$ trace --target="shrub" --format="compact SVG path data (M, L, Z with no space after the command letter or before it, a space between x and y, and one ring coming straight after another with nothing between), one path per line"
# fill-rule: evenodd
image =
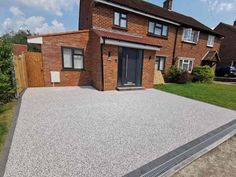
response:
M11 43L4 39L1 39L0 37L0 104L3 104L9 102L15 95L15 89L13 77L14 70L13 63L12 47Z
M177 66L173 66L169 71L167 78L168 81L171 82L175 83L184 84L188 82L191 82L193 79L192 75L187 71L185 71L176 67Z
M192 73L194 77L193 81L196 82L212 82L214 77L214 73L213 69L209 66L198 66L194 68Z

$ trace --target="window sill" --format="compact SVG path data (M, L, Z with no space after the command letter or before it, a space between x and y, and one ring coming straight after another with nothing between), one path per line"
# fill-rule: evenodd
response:
M159 38L168 40L168 37L156 35L155 34L147 33L147 36Z
M69 69L64 68L60 71L64 72L67 71L85 71L85 69Z
M112 28L115 29L126 31L128 31L128 28L118 27L120 26L114 26L113 24Z
M186 41L182 40L182 43L186 43L196 45L198 44L195 42L190 41Z
M207 45L208 48L213 48L214 46Z

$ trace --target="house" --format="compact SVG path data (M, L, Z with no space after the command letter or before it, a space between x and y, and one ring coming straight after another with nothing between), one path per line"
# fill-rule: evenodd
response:
M215 31L224 35L224 39L222 41L219 53L221 60L222 61L218 64L221 66L232 66L236 67L236 22L235 20L234 25L224 24L226 23L220 23L215 29Z
M214 31L193 18L176 12L172 11L172 0L165 0L163 8L142 0L80 0L80 7L79 30L74 32L59 33L33 36L28 39L28 42L33 43L41 44L43 59L43 70L45 85L48 87L54 84L57 86L74 86L91 85L100 90L108 90L132 88L134 89L143 88L152 88L154 79L154 71L159 70L166 74L172 65L176 65L180 68L187 70L191 72L194 66L205 64L214 65L218 60L218 52L222 35ZM60 78L58 83L52 83L52 71L58 72ZM209 58L209 53L214 55Z

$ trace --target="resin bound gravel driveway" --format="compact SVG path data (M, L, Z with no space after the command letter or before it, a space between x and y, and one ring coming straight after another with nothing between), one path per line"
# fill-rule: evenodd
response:
M222 108L152 89L140 91L117 92L119 91L100 92L88 87L87 88L69 87L67 88L43 88L27 89L22 99L22 103L10 151L5 173L4 177L117 177L122 176L134 170L192 140L235 119L236 117L236 112Z

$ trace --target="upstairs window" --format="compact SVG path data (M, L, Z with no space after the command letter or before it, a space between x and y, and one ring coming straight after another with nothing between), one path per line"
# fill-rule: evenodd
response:
M83 49L79 49L73 48L64 47L62 48L62 52L63 68L66 69L75 69L80 70L84 69L84 53Z
M155 22L149 21L148 32L148 33L153 35L167 37L168 35L168 26L160 23L159 22Z
M114 12L114 17L113 21L114 25L115 26L123 28L127 28L127 14L118 12Z
M157 56L155 62L155 69L159 71L164 71L165 70L165 66L166 58L164 57Z
M196 31L191 28L184 28L183 31L183 35L182 40L186 42L195 43L197 43L199 39L200 31Z
M180 58L179 60L178 67L183 70L190 72L192 72L193 67L194 59L186 58Z
M213 47L214 46L215 36L211 35L209 35L208 38L207 46L209 47Z

